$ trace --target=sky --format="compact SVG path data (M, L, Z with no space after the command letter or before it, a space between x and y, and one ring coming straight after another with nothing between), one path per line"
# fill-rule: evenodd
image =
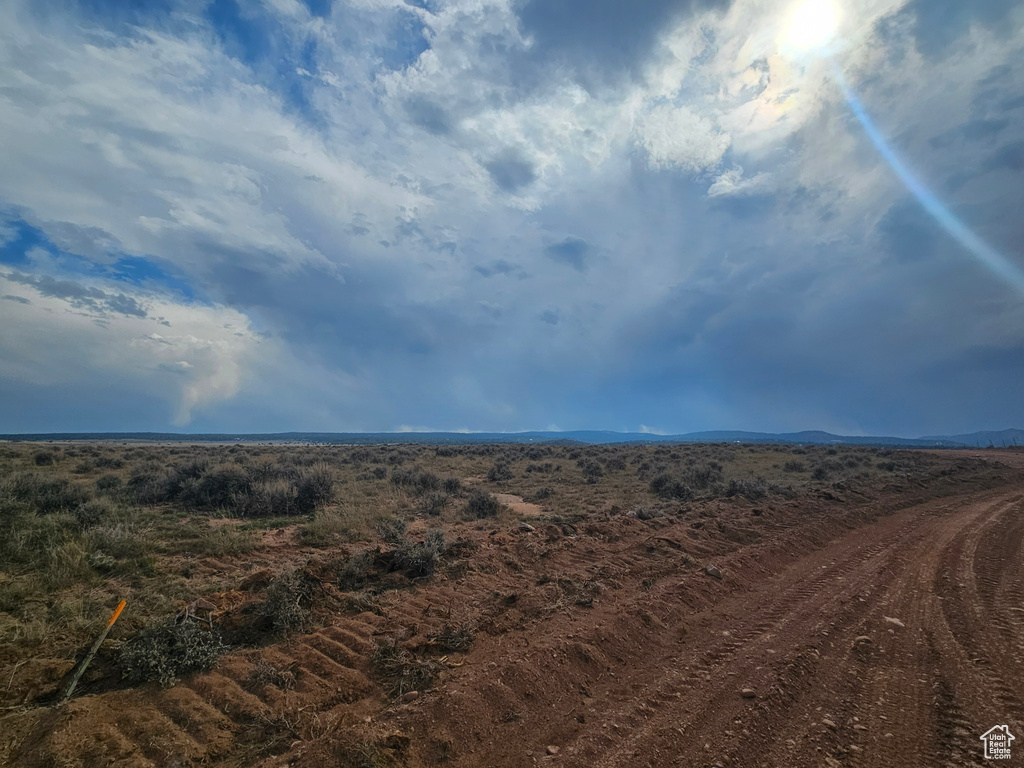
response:
M407 0L6 0L0 4L0 432L185 430L199 432L601 429L666 433L726 429L919 436L1024 425L1024 2L939 0Z

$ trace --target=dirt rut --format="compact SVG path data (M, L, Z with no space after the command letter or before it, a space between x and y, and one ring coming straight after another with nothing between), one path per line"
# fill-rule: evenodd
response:
M1024 732L1024 568L1024 496L1019 489L925 503L845 534L811 554L696 613L688 614L671 593L687 590L685 582L654 589L631 632L598 617L598 627L566 628L560 642L521 637L515 652L455 678L425 710L397 714L404 729L453 744L456 765L527 766L545 760L567 766L852 766L983 765L981 734L997 723ZM745 565L739 561L726 569L727 577Z

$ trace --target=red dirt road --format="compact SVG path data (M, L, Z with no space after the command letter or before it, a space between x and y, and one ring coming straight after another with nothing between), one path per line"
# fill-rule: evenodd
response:
M690 638L675 653L649 664L649 675L633 675L621 694L633 698L626 706L597 702L589 708L593 725L580 732L563 764L592 766L817 765L922 766L982 764L980 734L996 723L1024 724L1024 681L1021 547L1024 530L1023 495L1017 492L990 494L988 498L923 505L847 535L743 595L720 603L714 610L691 620ZM741 688L753 688L755 699L742 698Z
M547 685L523 669L539 665L549 644L516 662L517 653L455 681L424 716L410 715L404 725L429 737L448 716L478 724L481 701L460 708L458 699L472 689L503 693L532 728L488 727L445 730L453 741L464 744L471 733L479 743L455 763L462 765L528 765L541 762L597 768L648 766L953 766L985 764L980 735L994 725L1006 723L1022 739L1014 760L1024 764L1024 490L1017 487L924 503L849 532L778 572L683 620L687 629L680 637L672 619L671 592L686 586L669 585L650 596L651 617L662 629L633 655L608 659L608 668L565 696L543 692ZM596 635L585 626L575 647L568 632L567 655L594 656ZM726 570L726 579L751 565L741 560ZM567 689L572 683L554 670L551 674ZM558 752L548 756L547 740Z

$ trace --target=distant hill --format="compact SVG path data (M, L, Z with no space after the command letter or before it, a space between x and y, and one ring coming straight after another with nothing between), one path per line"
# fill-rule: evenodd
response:
M964 445L982 447L1024 446L1024 430L1016 429L1008 429L999 431L982 431L966 434L949 436L940 438L922 438L925 439L936 439L947 440Z
M886 436L844 436L821 431L806 431L787 433L767 433L743 431L709 431L672 435L587 430L558 432L542 431L511 433L388 432L370 433L332 433L298 432L245 434L208 433L204 434L139 432L99 433L53 433L0 435L0 440L21 441L86 441L93 440L141 442L236 442L261 443L382 444L422 444L445 445L492 443L574 444L665 443L766 443L927 447L975 447L1024 445L1024 430L1009 429L1001 431L983 431L964 435L909 438Z

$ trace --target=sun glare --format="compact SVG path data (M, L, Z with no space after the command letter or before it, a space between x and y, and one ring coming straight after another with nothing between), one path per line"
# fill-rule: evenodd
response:
M798 7L794 13L791 22L787 38L787 44L800 51L808 51L823 45L829 41L835 32L838 20L836 8L832 0L809 0Z

